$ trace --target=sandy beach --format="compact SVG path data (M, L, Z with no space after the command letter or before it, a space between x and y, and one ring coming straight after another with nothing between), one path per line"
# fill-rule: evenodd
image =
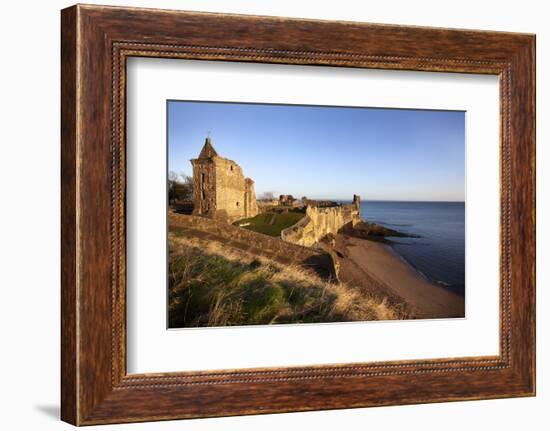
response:
M336 241L336 250L342 255L340 274L342 281L357 284L361 284L367 289L374 289L387 294L396 302L400 299L407 304L415 318L439 318L464 317L465 306L463 296L450 292L428 280L400 256L387 244L342 235L338 235Z

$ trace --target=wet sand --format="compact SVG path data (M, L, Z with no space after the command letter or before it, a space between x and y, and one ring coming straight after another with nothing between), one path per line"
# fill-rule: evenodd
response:
M341 235L337 235L336 248L343 256L340 273L341 280L354 282L365 277L376 280L377 289L386 289L391 292L394 297L400 297L412 309L415 318L439 318L464 317L465 304L464 297L446 290L442 287L432 283L402 258L387 244Z

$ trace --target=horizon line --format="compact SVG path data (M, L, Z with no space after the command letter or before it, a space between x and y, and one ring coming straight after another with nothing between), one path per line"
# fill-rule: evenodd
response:
M430 203L465 203L465 200L420 200L408 199L410 200L404 199L362 199L361 197L361 202L407 202ZM311 198L311 200L315 200L338 201L347 201L352 202L352 199L346 198L348 199L334 198ZM260 202L263 198L257 198ZM277 196L273 198L278 200ZM301 199L300 197L295 199Z

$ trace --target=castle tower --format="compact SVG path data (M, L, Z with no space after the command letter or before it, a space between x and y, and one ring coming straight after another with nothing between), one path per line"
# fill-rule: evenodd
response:
M353 197L353 203L357 209L360 209L360 196L354 194Z
M359 195L354 194L353 197L353 203L354 211L352 211L352 226L354 226L358 223L361 222L361 199Z
M244 199L245 207L244 209L245 213L245 217L248 218L255 217L258 213L258 209L256 200L256 196L254 186L254 181L249 178L245 178L245 192Z
M208 136L205 141L204 145L197 159L192 159L191 161L193 168L193 175L194 215L209 216L213 215L216 208L216 176L215 159L218 155L211 142L211 138Z
M206 140L205 138L205 143L199 155L199 159L210 159L213 157L218 156L217 152L216 151L212 145L210 136L207 136Z
M210 136L208 136L198 157L191 160L193 168L193 184L194 206L193 214L231 222L244 218L257 216L258 211L254 189L254 181L244 177L241 167L234 161L219 156L212 144Z

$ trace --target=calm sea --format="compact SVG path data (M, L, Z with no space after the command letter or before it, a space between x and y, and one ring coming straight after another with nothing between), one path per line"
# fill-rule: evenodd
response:
M400 202L378 201L362 201L361 206L361 214L363 219L403 232L419 235L421 238L390 238L393 242L392 247L407 261L431 280L438 283L455 292L464 294L465 278L465 204L458 202Z

